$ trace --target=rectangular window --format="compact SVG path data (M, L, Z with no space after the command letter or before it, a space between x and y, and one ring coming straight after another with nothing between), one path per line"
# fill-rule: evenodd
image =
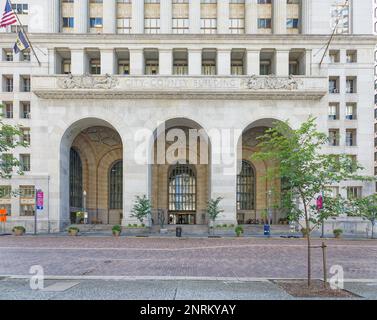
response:
M232 18L228 21L230 21L230 26L229 26L231 35L232 34L244 34L245 32L245 19L243 18Z
M299 19L293 18L289 18L291 19L287 19L287 29L298 29L299 25Z
M145 33L150 34L159 34L160 32L160 19L158 18L146 18L145 17L144 22Z
M3 78L5 83L4 90L6 92L13 92L13 76L4 76L4 78Z
M21 76L21 86L22 84L21 88L23 92L30 92L31 90L31 83L30 76Z
M172 30L174 34L185 34L189 32L189 19L187 18L173 18L172 21Z
M271 29L271 19L269 18L259 18L258 21L258 28L261 29Z
M74 28L74 18L72 17L63 17L63 28Z
M356 120L357 118L357 105L354 103L347 103L346 106L346 117L345 115L346 120Z
M101 67L100 60L98 59L91 59L90 62L90 73L96 75L102 74L101 73Z
M329 132L329 145L332 146L339 146L339 129L330 129Z
M328 119L331 120L339 120L339 103L331 103L329 104L328 115Z
M356 78L352 77L347 77L346 80L346 93L356 93Z
M30 135L30 128L21 128L22 136L22 142L25 143L26 143L30 145L31 140Z
M355 146L357 145L357 141L356 140L357 134L356 129L346 129L346 146Z
M20 118L23 119L31 119L31 109L30 102L21 102L20 105Z
M21 170L25 172L29 172L31 168L30 163L30 155L28 154L20 154L20 160Z
M131 24L131 18L118 18L117 21L117 29L118 33L123 34L130 34L131 32L132 27Z
M129 60L119 60L118 63L118 73L121 75L129 75L130 73L130 69Z
M347 187L347 198L350 199L358 199L362 197L362 187L356 187L350 186L352 187Z
M102 28L103 24L103 20L102 17L91 17L90 20L90 28Z
M201 21L201 33L204 34L216 34L217 32L217 19L215 18L202 18Z
M5 118L10 119L14 118L13 117L13 103L11 102L5 102L4 105L5 107L3 111L2 109L2 113L3 113Z
M12 4L12 8L17 14L18 15L27 15L28 13L28 4L22 4L18 3L16 4Z
M339 92L339 77L330 77L329 82L329 93L332 94L338 94Z

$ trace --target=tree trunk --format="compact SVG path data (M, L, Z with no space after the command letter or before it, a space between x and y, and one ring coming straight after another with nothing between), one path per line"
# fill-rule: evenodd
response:
M308 287L312 286L311 285L311 247L310 228L310 223L308 215L307 206L305 202L306 201L303 201L305 214L305 220L307 235L307 265Z

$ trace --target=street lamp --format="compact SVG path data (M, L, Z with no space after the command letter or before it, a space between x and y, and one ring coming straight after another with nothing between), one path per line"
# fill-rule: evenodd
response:
M268 193L268 222L269 226L271 224L272 216L271 199L272 201L272 190L269 190Z
M88 222L88 213L86 211L86 201L87 193L84 189L83 194L83 204L84 220L84 224L87 224Z

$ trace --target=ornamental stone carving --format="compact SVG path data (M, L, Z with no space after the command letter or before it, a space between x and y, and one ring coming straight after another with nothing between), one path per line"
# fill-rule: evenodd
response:
M91 75L74 76L70 74L69 76L58 80L58 86L63 89L111 89L115 88L119 85L119 81L107 73L105 76L89 76Z
M280 78L275 76L259 77L253 75L247 82L247 88L251 90L287 90L291 91L300 89L303 85L302 79L295 79L292 75L287 78Z

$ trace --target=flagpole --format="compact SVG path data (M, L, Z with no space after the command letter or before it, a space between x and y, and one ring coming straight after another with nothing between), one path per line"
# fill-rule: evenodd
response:
M323 55L319 65L321 68L321 66L326 55L330 45L335 35L337 28L339 24L340 17L338 17L334 28L330 38L326 46L326 48ZM346 0L344 6L347 6L349 4L349 0Z
M27 34L24 29L23 25L20 20L15 9L14 11L13 8L12 9L18 21L22 31L26 38L35 57L37 61L39 66L41 66L41 63L38 57L30 40ZM12 6L12 4L10 0L8 0L10 5Z

